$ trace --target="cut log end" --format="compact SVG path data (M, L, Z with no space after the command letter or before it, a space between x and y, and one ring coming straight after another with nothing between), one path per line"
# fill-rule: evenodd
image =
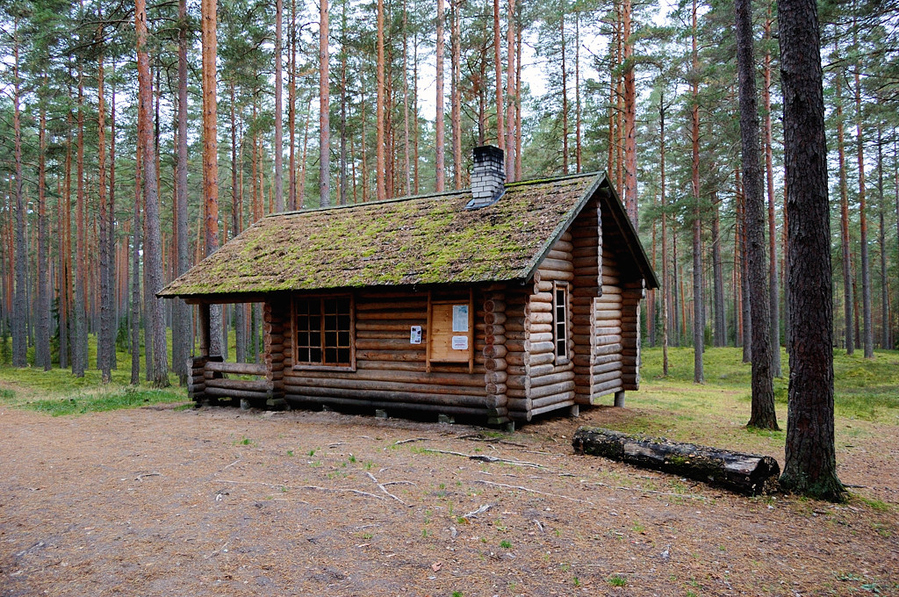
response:
M778 490L777 481L781 471L777 462L773 457L736 452L686 443L674 442L661 438L650 438L634 436L602 428L580 427L574 435L573 446L576 452L604 457L634 465L686 477L746 495L758 495Z

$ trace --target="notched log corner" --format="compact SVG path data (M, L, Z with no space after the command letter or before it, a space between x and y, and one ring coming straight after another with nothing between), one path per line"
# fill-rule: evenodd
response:
M777 461L772 457L729 451L686 443L668 441L663 438L649 438L630 435L607 429L591 427L580 427L575 434L572 443L576 452L604 457L634 465L690 478L745 495L759 495L777 490L780 471Z

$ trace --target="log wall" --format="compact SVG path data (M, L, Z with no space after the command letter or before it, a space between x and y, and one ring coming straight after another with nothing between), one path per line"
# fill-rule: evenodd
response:
M602 280L601 295L593 300L593 329L595 340L591 365L591 403L597 404L601 397L623 390L622 330L623 302L620 281L621 275L617 253L609 247L613 241L604 234L603 240L605 249L602 256L601 275Z
M535 415L561 408L573 406L575 402L575 375L572 357L574 349L569 316L568 333L569 359L556 359L553 326L553 282L567 282L571 291L575 277L572 253L574 247L572 234L566 231L554 245L541 264L534 276L532 293L528 298L523 319L525 326L525 338L524 349L527 354L527 361L524 365L524 397L509 398L510 417L514 420L529 421Z
M474 366L470 373L468 363L427 363L426 350L428 339L428 291L413 291L364 289L354 292L355 314L355 369L294 367L288 342L283 343L282 358L289 365L282 368L281 384L288 402L371 408L425 412L482 417L498 421L504 417L502 387L496 385L488 398L485 383L488 377L485 362L489 360L494 370L502 370L504 334L493 333L488 346L486 317L488 305L492 314L490 332L501 331L496 323L503 306L495 294L475 292ZM456 291L433 292L433 299L451 299L468 303L469 289L463 288ZM422 344L410 344L411 326L422 326ZM494 376L494 384L500 384L500 376ZM279 311L289 316L289 307Z
M600 269L602 262L602 233L600 225L600 208L597 200L593 199L585 206L584 211L576 220L572 227L572 263L574 267L574 276L570 298L571 308L571 328L573 332L573 354L575 389L575 402L579 404L591 404L594 352L597 346L597 337L594 331L594 300L601 290Z

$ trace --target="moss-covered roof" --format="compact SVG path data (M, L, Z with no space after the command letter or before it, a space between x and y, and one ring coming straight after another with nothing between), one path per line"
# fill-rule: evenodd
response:
M378 286L487 282L529 278L550 247L601 185L608 185L604 176L593 174L507 185L505 194L496 204L476 210L463 209L471 197L470 190L316 210L284 213L266 216L163 289L158 296L202 299L225 295L258 295L272 292Z

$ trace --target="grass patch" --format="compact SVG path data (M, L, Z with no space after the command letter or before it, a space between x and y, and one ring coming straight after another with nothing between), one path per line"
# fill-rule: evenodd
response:
M17 406L57 416L79 414L141 407L149 404L177 402L184 399L183 393L176 390L160 390L126 387L100 388L90 392L83 392L71 397L28 401Z

